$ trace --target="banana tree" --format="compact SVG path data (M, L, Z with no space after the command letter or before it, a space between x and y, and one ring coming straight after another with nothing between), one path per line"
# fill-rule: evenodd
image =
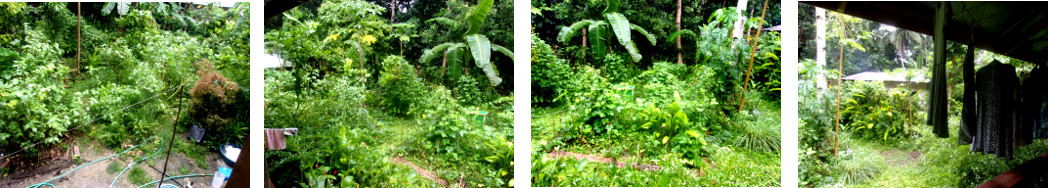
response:
M484 20L493 5L494 0L483 0L477 4L467 18L466 22L469 26L467 31L463 36L464 42L450 42L441 44L424 51L420 59L421 64L433 61L441 52L443 57L442 68L447 70L451 78L458 78L462 73L462 69L469 66L463 65L471 59L476 66L482 70L488 78L491 86L496 86L502 83L497 68L490 60L492 52L500 52L507 56L512 60L513 58L513 52L506 48L495 44L491 44L490 40L483 34L479 33L483 27Z
M583 40L583 46L587 45L587 38L590 42L589 46L595 57L603 57L609 50L606 43L609 36L613 36L617 39L618 43L625 47L630 54L634 62L638 62L643 58L632 39L631 31L636 31L646 37L652 46L656 45L655 37L643 28L634 24L631 24L625 16L618 12L618 6L619 0L607 0L607 6L602 13L604 20L590 20L588 19L576 22L571 25L566 27L562 27L558 35L557 40L562 43L567 43L581 32Z
M696 51L694 59L697 64L700 61L705 62L710 60L714 55L722 53L729 50L728 46L731 46L731 39L728 35L731 24L736 20L735 7L727 7L715 11L709 19L707 25L699 27L699 31L705 34L701 37L694 31L687 29L682 29L671 34L667 41L671 42L683 37L691 37L696 42Z

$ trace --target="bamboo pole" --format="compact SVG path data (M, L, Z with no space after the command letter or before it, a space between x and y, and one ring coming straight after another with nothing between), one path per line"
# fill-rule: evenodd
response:
M172 128L172 135L170 141L169 139L169 144L167 153L165 159L165 161L161 176L161 181L157 184L159 188L160 184L161 186L165 177L166 171L170 157L175 135L175 130L177 127L177 123L181 113L182 101L183 98L180 96L179 100L178 113L176 114L176 118ZM177 93L181 93L184 87L184 84L183 86L179 86L179 89L175 92Z
M81 18L82 20L81 11L81 4L82 3L78 2L78 27L77 34L78 40L77 59L77 68L76 70L78 74L77 74L78 76L80 71L81 57Z
M836 156L838 152L839 138L840 109L841 93L842 82L841 82L843 71L842 73L843 67L843 46L844 42L843 41L845 32L844 25L844 21L840 21L840 26L841 30L839 34L840 51L839 56L838 79L836 93L837 91L836 108L835 124L834 147L834 156Z
M757 46L761 31L759 28L756 35L754 39L751 50L751 56L745 79L743 93L739 96L741 96L740 105L739 103L738 111L742 111L745 101L745 97L747 90L748 92L749 79L751 75L754 60ZM763 23L764 18L766 11L768 0L766 0L763 6L760 21L759 23Z

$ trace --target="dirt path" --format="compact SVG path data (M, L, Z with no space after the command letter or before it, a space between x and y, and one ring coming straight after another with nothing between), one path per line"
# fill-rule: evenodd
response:
M919 151L914 150L909 152L903 152L898 150L892 149L893 150L881 151L878 153L887 161L890 166L899 166L903 165L912 164L921 159L922 155Z
M86 166L59 179L49 182L57 187L108 187L119 173L119 171L111 174L106 172L106 168L112 163L117 162L123 167L153 153L143 153L143 150L135 149L121 156L108 159ZM51 160L56 163L64 162L69 164L53 169L35 169L25 178L7 178L0 181L0 187L24 187L43 182L74 169L91 161L101 159L119 152L102 147L92 141L87 144L79 144L82 164L72 164L71 159L72 154L68 154L63 158ZM190 174L213 173L221 166L227 166L215 152L205 155L209 169L202 169L190 158L180 152L172 152L167 171L168 176L183 175L179 169L185 167ZM145 161L139 163L134 166L142 169L151 181L159 180L164 161L165 151ZM185 185L190 182L196 187L205 187L210 186L211 177L202 177L198 178L188 178L176 179L177 183L165 181L165 184ZM130 169L119 178L114 187L135 187L140 185L133 185L128 178L131 170Z
M449 186L448 185L448 182L436 176L436 175L429 171L415 164L400 157L394 157L393 160L394 162L402 165L406 165L410 167L416 171L416 172L425 177L432 180L445 187Z
M559 151L555 151L548 154L548 156L554 158L565 157L569 157L574 158L580 160L587 160L596 162L607 163L614 163L617 167L622 168L629 166L635 169L638 169L652 171L658 171L662 167L655 165L647 165L632 163L617 162L613 159L609 158L577 153Z

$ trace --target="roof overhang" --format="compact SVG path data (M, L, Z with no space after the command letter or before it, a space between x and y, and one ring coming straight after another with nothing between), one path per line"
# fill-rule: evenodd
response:
M1037 64L1044 64L1048 60L1048 13L1044 8L1048 6L1048 2L980 2L964 1L962 2L948 2L950 7L950 13L944 33L947 40L963 44L967 44L974 35L973 47ZM832 2L818 1L816 2L801 2L817 7L925 34L932 35L934 27L934 15L939 2Z

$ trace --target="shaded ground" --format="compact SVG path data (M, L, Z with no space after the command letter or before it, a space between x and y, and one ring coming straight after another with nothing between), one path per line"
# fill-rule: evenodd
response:
M80 148L81 164L72 164L72 152L67 152L60 157L45 161L54 164L43 168L38 168L21 172L16 172L0 181L0 187L25 187L46 181L95 160L101 159L125 150L131 146L126 146L118 150L114 150L103 147L85 136L75 143ZM109 173L105 170L112 163L120 164L121 170L129 164L133 163L156 152L155 148L143 145L122 155L98 162L81 168L59 179L49 182L58 187L108 187L120 172ZM203 155L209 169L202 168L182 151L176 148L171 154L167 170L167 176L184 175L181 171L186 171L190 174L213 173L221 166L226 166L217 153L207 153ZM156 155L135 165L135 167L141 168L150 182L160 179L160 171L164 164L164 159L167 149ZM190 181L194 187L209 186L212 177L177 178L177 183L165 180L165 184L185 185ZM136 187L140 185L132 185L129 178L131 168L119 178L114 187ZM179 142L186 142L183 134L175 138ZM21 179L17 176L26 176ZM163 142L165 147L167 142Z

